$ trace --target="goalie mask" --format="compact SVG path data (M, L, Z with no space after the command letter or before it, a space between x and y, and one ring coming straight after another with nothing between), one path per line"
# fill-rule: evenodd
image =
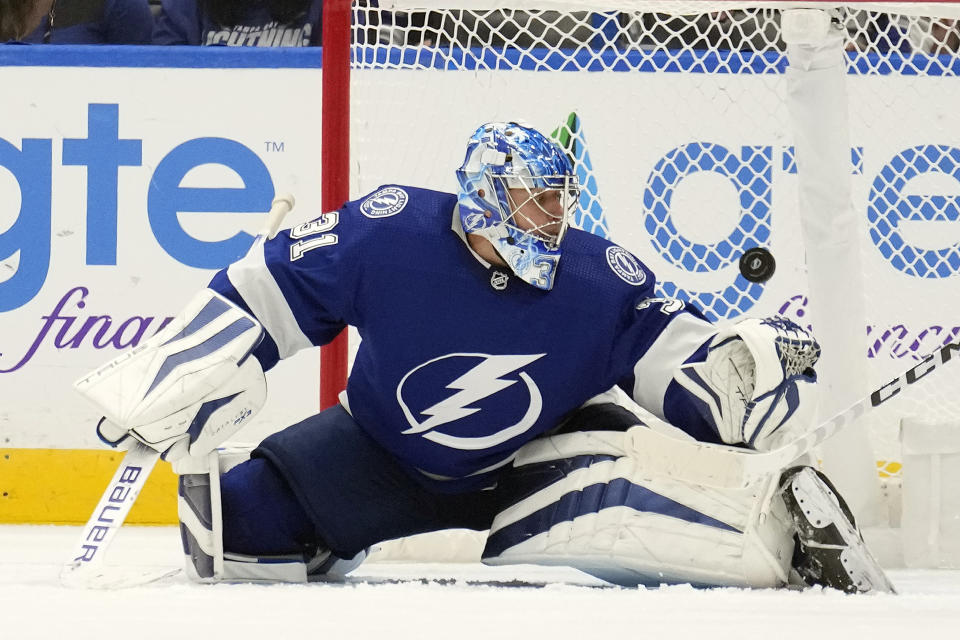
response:
M498 254L518 277L538 288L548 290L552 288L561 250L561 243L579 199L579 186L570 161L559 146L537 131L513 122L484 124L469 139L465 161L457 172L460 189L458 196L459 211L464 231L478 234L490 241Z

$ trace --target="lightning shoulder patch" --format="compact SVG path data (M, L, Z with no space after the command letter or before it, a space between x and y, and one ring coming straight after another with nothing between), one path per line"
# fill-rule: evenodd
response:
M404 189L397 187L383 187L366 198L360 205L361 213L366 217L373 219L389 217L395 215L403 210L409 201L409 197Z

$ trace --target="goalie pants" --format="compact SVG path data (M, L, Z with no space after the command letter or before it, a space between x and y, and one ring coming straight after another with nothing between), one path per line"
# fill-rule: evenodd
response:
M251 460L231 469L221 479L224 526L224 548L231 552L256 554L287 553L312 543L324 546L341 558L349 558L378 542L441 529L458 528L488 530L497 511L492 489L452 495L431 492L418 484L400 464L365 433L341 406L335 406L267 438L251 453Z

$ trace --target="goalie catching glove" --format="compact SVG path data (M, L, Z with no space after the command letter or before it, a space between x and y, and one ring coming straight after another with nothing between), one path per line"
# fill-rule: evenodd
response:
M266 401L266 385L262 369L256 358L248 356L262 339L263 329L259 322L234 304L211 290L205 289L192 299L183 312L153 337L77 381L74 388L94 404L104 415L97 428L99 438L112 447L127 448L133 438L160 452L165 460L173 461L188 455L201 456L207 454L235 433L255 415Z
M808 431L816 408L815 390L816 374L813 368L820 355L820 346L808 332L784 317L776 316L769 318L743 320L720 332L711 340L706 359L702 362L682 365L675 376L678 383L703 402L709 414L705 416L725 444L745 444L759 450L772 449Z

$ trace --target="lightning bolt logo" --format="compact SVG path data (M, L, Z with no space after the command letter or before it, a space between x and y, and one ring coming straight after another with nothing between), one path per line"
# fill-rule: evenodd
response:
M385 187L371 195L361 203L360 209L364 216L371 218L380 218L392 216L404 209L408 201L408 195L403 189L396 187Z
M383 208L387 208L397 203L397 197L380 197L373 197L369 199L373 206L378 206Z
M478 449L487 448L505 441L531 428L539 416L542 406L542 399L538 388L529 375L521 371L516 378L508 379L508 375L541 358L547 354L519 355L499 355L456 353L431 360L415 368L405 375L397 389L398 401L411 427L402 434L424 434L424 438L457 449ZM524 382L529 392L530 402L523 417L518 423L486 436L474 437L453 436L434 431L439 426L460 420L481 410L469 405L500 392L520 381ZM481 362L446 386L456 393L420 412L429 418L420 423L403 401L401 391L407 379L416 372L439 361L456 357L482 358Z

